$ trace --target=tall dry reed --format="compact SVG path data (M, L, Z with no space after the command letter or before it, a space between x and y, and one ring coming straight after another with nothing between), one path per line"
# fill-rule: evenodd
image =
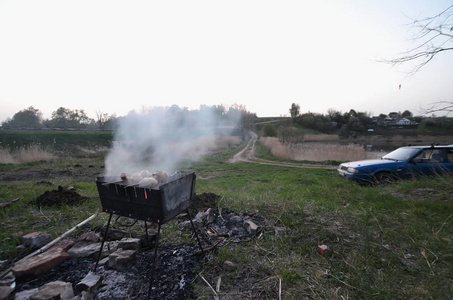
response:
M0 164L12 164L16 163L16 162L13 156L8 149L2 148L0 148Z
M282 144L277 138L267 137L259 138L261 143L270 149L273 155L279 158L304 161L326 161L331 160L342 161L346 161L366 159L377 158L382 156L386 153L366 151L363 146L352 144L343 145L335 143L307 142L299 144Z
M0 164L16 164L32 162L41 161L53 161L56 157L48 151L43 149L38 145L32 145L28 147L22 147L14 151L8 150L10 149L0 148Z

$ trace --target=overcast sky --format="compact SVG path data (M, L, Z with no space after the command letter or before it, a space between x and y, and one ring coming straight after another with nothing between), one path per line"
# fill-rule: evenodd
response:
M451 5L451 1L429 0L382 0L268 1L264 0L196 1L95 1L45 1L0 1L0 122L29 106L42 110L44 119L60 107L85 110L90 117L95 118L97 112L121 115L144 107L176 105L196 110L201 105L224 105L241 104L260 117L288 115L291 103L300 104L302 114L307 111L325 113L330 108L344 112L353 109L377 114L409 109L416 114L421 108L437 101L453 101L453 53L446 53L438 57L414 76L408 77L405 72L411 68L393 68L376 60L394 57L414 45L410 39L413 33L407 25L412 19L433 16Z

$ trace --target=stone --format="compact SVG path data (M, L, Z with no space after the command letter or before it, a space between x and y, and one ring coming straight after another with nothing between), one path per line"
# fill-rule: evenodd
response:
M33 232L26 235L22 236L22 244L26 247L28 247L34 250L38 249L44 246L53 240L52 236L50 234L37 232Z
M18 278L34 278L39 276L47 272L52 268L61 264L70 258L68 253L57 247L52 247L46 251L29 258L24 258L15 263L12 269L13 274Z
M75 243L75 241L71 239L63 239L52 247L52 249L60 249L62 251L67 252Z
M0 300L4 300L9 298L8 297L14 289L10 286L0 286Z
M68 251L69 256L73 259L80 258L88 257L92 257L97 258L101 246L101 242L94 243L86 241L79 241L70 249ZM103 253L102 257L108 255L107 245L105 244L104 243Z
M128 250L118 249L118 250L111 254L110 253L109 260L109 267L120 271L125 269L129 267L131 262L135 259L136 254L136 250Z
M15 282L15 277L11 271L10 271L3 276L0 281L0 286L9 286Z
M107 256L105 257L104 258L99 260L98 265L101 266L102 266L108 263L109 259L109 257Z
M86 291L84 291L81 293L80 300L93 300L94 298L94 294L92 292ZM78 298L77 300L79 300Z
M70 299L74 297L74 294L71 283L60 281L55 281L46 284L39 288L37 293L31 295L30 300L35 300L66 299Z
M275 227L275 235L280 236L284 236L286 233L286 229L282 227Z
M210 224L214 222L216 218L216 216L214 210L211 208L209 208L206 212L206 217L205 222L206 224Z
M232 222L240 223L243 222L243 218L237 215L234 215L232 216L228 219Z
M223 268L227 271L233 271L235 270L237 266L233 262L226 260L223 264Z
M258 231L258 227L254 222L249 219L246 219L243 224L246 229L248 233L255 235L256 235Z
M187 221L183 221L178 224L179 229L182 230L187 230L192 229L192 226L190 220L185 220Z
M122 238L118 243L118 248L125 250L139 250L141 246L141 240L138 238Z
M76 286L75 288L76 292L76 294L79 294L83 292L83 291L87 291L92 293L96 292L102 283L103 277L90 271Z
M38 288L34 288L34 289L22 291L15 294L15 300L29 300L32 295L36 294L39 290Z
M195 226L201 226L203 225L203 221L205 217L205 213L203 212L198 212L195 216L193 220L192 220Z
M100 239L99 235L94 232L90 231L92 232L86 232L79 236L78 241L98 242L100 241Z
M193 220L194 225L196 226L200 226L207 225L215 221L216 217L214 210L211 208L209 208L209 209L203 212L198 212L194 219Z

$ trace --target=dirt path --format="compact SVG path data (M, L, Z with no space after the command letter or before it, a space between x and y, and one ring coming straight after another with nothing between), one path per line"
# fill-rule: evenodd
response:
M249 134L250 138L248 141L246 146L230 160L230 163L245 162L251 163L255 163L269 165L284 166L288 167L305 168L330 169L335 169L338 167L336 166L317 164L303 164L284 162L279 162L268 160L260 159L255 157L256 143L258 139L258 135L254 132L250 131Z

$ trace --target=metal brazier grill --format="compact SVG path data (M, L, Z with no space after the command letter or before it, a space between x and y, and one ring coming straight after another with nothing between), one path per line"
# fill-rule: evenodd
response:
M140 220L163 224L172 219L182 212L188 209L192 204L192 199L195 189L195 172L187 175L183 175L179 174L171 176L168 183L159 186L155 188L144 188L137 185L127 185L122 181L114 177L98 177L96 181L99 194L103 210L105 212Z
M168 182L154 188L149 188L139 187L138 184L133 185L129 185L118 177L98 177L96 181L103 211L110 214L94 270L96 272L99 261L101 257L105 239L107 235L109 227L113 214L138 220L145 221L146 235L148 236L147 222L158 223L152 268L148 294L148 299L150 299L156 261L161 225L169 221L184 211L188 213L191 224L197 238L201 252L203 253L203 249L190 215L189 209L193 202L193 197L195 194L195 173L191 173L186 175L177 174L170 176Z

